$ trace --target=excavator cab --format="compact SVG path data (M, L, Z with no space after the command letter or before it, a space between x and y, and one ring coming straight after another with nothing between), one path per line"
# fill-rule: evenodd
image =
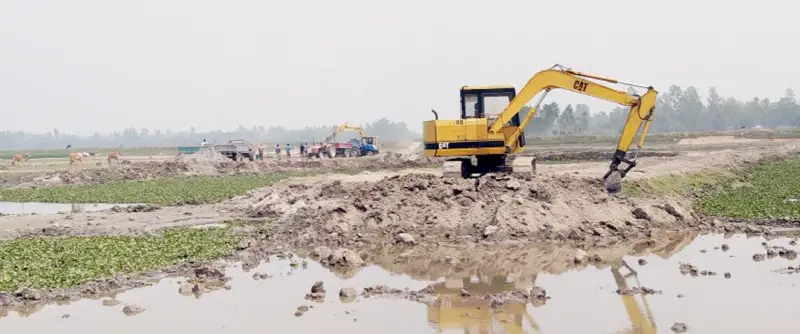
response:
M512 86L463 86L460 91L461 105L461 119L480 118L486 118L490 125L505 109L508 105L516 96L516 89ZM504 127L516 129L520 126L520 115L516 113ZM525 145L524 128L520 133L518 139L518 146L521 147Z
M378 145L378 138L375 136L366 136L362 137L362 142L365 144L372 145L376 147L377 149Z

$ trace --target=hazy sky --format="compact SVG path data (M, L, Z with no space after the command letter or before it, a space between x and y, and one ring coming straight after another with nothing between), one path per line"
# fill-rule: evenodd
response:
M93 0L0 0L0 130L49 131L57 127L63 132L90 134L131 127L155 129L232 129L240 124L295 127L367 122L382 117L406 122L417 130L435 108L442 117L457 117L459 87L465 84L524 84L533 73L559 62L577 69L653 86L664 93L670 84L695 85L704 95L709 86L717 86L721 94L747 100L754 96L778 98L800 78L800 24L793 23L800 11L797 1L769 0L754 1L682 0L654 2L626 0L519 1L425 0L384 1L366 0L157 0L121 1ZM568 94L550 94L547 101L590 104L594 111L613 109L613 104Z

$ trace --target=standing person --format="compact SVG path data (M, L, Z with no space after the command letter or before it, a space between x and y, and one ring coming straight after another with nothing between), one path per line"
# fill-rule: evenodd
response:
M261 144L259 144L258 151L258 159L262 161L264 160L264 147L263 143Z
M287 143L285 147L286 153L287 158L291 157L290 156L291 147L289 143Z
M307 156L306 155L306 148L305 144L301 142L300 145L300 153L301 157Z
M279 144L276 144L275 149L275 153L278 160L280 160L280 157L281 149Z

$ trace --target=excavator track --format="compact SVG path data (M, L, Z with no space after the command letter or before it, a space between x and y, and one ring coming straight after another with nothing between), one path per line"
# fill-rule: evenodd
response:
M534 156L527 156L515 155L507 158L506 164L511 167L511 174L516 175L522 177L534 177L536 173L536 160Z
M510 174L526 178L535 176L536 170L536 162L535 157L531 156L509 156L502 160L503 165L488 164L474 166L470 159L456 159L445 161L442 168L442 176L449 178L468 178L475 174L490 174L494 173L503 174Z
M456 160L449 160L444 162L442 168L442 173L443 177L450 178L465 178L469 177L471 173L467 171L462 170L462 168L469 168L463 165L466 164L470 164L469 160L464 160L458 159Z

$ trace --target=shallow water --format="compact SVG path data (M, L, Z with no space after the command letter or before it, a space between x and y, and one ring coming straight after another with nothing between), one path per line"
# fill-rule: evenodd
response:
M412 250L398 256L374 257L387 268L371 265L358 272L338 275L310 260L306 269L290 267L290 261L275 259L245 273L237 263L228 267L226 274L232 277L230 291L220 290L196 297L178 294L178 278L165 279L154 286L120 293L115 298L123 303L112 307L103 306L100 300L84 300L66 305L48 305L25 317L13 309L0 320L0 333L52 332L101 333L164 333L168 332L215 333L465 333L464 328L486 333L671 333L670 327L678 321L689 325L688 333L782 333L800 330L794 314L800 306L799 275L778 274L772 270L800 265L800 259L788 260L777 256L757 263L752 258L753 253L765 253L761 237L709 235L699 237L690 242L675 241L660 249L659 254L622 257L639 274L623 280L628 287L643 286L664 292L653 295L620 296L615 292L619 287L615 280L615 264L569 269L569 264L549 263L547 259L495 254L496 260L472 272L467 264L440 271L433 267L416 266L414 261L400 261L395 265L391 259L409 259L415 257ZM459 307L460 298L447 292L458 293L462 286L473 294L511 289L529 289L533 281L553 297L541 306L511 304L493 313L488 311L488 304ZM344 303L337 297L340 287L354 287L360 292L366 286L382 284L397 288L421 289L435 282L444 306L429 306L417 302L376 297L358 299L351 303ZM316 280L324 280L327 295L324 303L319 304L303 299ZM703 270L716 271L717 276L682 275L678 269L680 262L688 262ZM130 318L121 312L126 303L138 304L147 310ZM790 238L783 237L767 241L770 245L799 250L789 244ZM293 316L299 305L315 306L300 317ZM270 273L272 278L255 280L252 273ZM445 283L439 272L449 272L452 278ZM500 270L501 256L512 263ZM724 243L730 245L730 250L713 249ZM641 257L649 262L644 267L636 263ZM617 271L622 277L630 271L623 267ZM724 272L730 272L733 278L725 279ZM542 267L538 274L528 269ZM504 283L509 276L517 282ZM546 254L558 257L557 250Z
M11 215L24 215L37 214L39 215L65 213L92 212L110 209L115 206L125 207L130 204L81 204L77 203L73 204L53 203L29 202L0 202L0 214Z

